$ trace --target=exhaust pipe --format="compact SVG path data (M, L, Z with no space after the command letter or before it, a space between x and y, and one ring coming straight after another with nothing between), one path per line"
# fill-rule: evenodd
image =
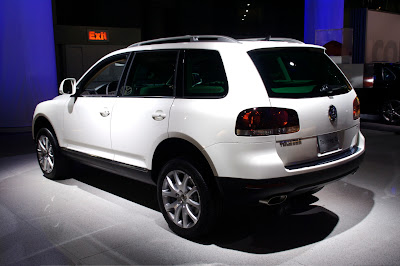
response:
M281 195L279 196L275 196L268 199L263 200L259 200L260 203L265 204L269 206L272 206L281 204L287 199L287 195Z

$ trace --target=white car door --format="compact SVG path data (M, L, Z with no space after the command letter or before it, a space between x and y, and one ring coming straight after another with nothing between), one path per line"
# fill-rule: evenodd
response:
M117 87L123 71L127 56L125 53L120 55L108 57L97 64L84 76L78 85L78 90L77 95L70 98L65 107L64 112L64 140L68 149L112 160L114 156L111 145L110 131L111 121L113 114L113 110L117 97Z
M137 52L133 60L132 65L127 76L126 83L120 97L117 98L114 106L111 124L111 133L112 147L115 154L114 160L126 164L147 169L151 169L152 157L153 152L159 143L168 137L168 125L170 109L174 100L176 63L177 61L178 51L162 51Z

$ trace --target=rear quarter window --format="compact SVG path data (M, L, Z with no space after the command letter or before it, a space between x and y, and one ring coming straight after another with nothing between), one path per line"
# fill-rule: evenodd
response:
M318 97L336 95L347 93L351 90L351 86L338 68L321 49L311 48L274 48L272 49L259 49L248 52L262 79L270 97L289 98L299 98Z

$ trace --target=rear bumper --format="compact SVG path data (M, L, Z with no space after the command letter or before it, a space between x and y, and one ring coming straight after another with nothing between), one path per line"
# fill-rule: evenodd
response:
M229 202L237 204L245 203L246 204L258 203L258 201L281 195L285 195L291 197L311 191L323 186L328 183L338 180L356 172L364 157L364 149L361 154L355 158L343 164L312 172L276 178L264 179L260 180L222 177L218 177L216 178L219 189L224 199Z

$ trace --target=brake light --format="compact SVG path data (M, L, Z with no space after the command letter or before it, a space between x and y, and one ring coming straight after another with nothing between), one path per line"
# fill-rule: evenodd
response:
M359 118L360 116L360 102L358 97L356 97L353 102L353 120L355 120Z
M372 76L373 77L369 76L365 76L363 79L363 87L366 88L372 88L374 83L374 77Z
M255 108L247 109L243 111L239 114L237 118L235 131L236 135L241 136L261 136L274 135L287 134L291 133L298 132L300 128L298 116L296 111L291 109L282 108L266 107Z

